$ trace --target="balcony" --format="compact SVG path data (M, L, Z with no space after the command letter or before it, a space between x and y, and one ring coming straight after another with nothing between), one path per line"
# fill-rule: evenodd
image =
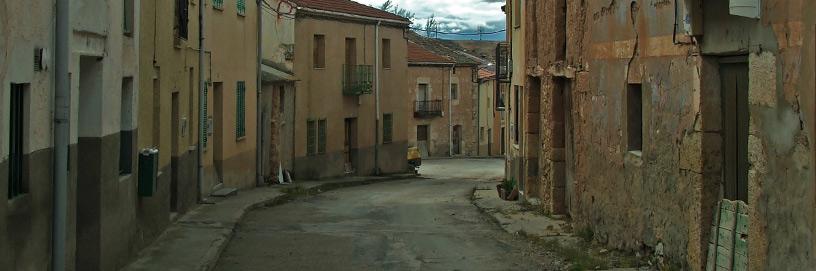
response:
M427 101L414 101L414 118L425 118L442 117L442 100L429 100Z
M347 96L357 96L367 94L371 94L373 91L373 66L369 65L343 65L343 94Z

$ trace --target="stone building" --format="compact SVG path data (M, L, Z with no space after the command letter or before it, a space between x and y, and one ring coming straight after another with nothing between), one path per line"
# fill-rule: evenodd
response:
M439 41L410 32L408 46L408 91L411 96L411 105L413 109L409 138L412 146L418 146L424 156L478 156L477 142L478 138L478 85L476 81L478 62L462 53L448 47Z
M298 80L295 84L294 103L294 176L299 179L308 179L357 174L364 175L403 172L407 169L408 122L411 117L410 100L404 89L407 71L405 34L411 21L399 16L351 1L339 0L296 0L295 41L298 47L294 54L294 74Z
M511 101L511 109L527 113L523 131L531 152L507 154L510 161L539 159L532 170L508 171L508 177L524 179L526 196L540 198L546 211L570 215L579 228L592 229L596 240L609 246L629 250L660 247L667 263L684 269L701 270L710 264L728 269L773 270L778 269L805 270L813 267L816 242L814 203L814 127L816 36L815 2L795 0L741 1L622 1L513 1L508 1L508 17L520 19L523 39L512 36L512 43L523 43L522 56L513 52L513 77L524 76L521 107ZM722 199L746 203L747 209L736 212L737 228L722 227L728 216L714 216ZM735 248L717 247L723 236L733 236L736 231Z

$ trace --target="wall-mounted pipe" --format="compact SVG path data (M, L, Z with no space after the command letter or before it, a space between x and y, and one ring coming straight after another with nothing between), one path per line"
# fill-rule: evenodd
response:
M197 184L197 200L200 204L203 200L202 190L204 173L203 170L203 141L206 136L205 126L207 119L206 115L207 113L204 109L204 102L206 98L205 93L204 67L204 54L205 50L204 41L204 29L205 25L204 20L204 5L199 3L199 52L198 66L199 95L198 108L199 114L198 139L196 151L197 151Z
M379 133L380 121L380 71L380 48L379 33L380 29L381 21L377 21L375 28L375 57L374 55L375 63L375 107L376 113L375 124L374 161L374 171L375 175L380 175L379 158L379 147L380 137Z
M69 160L68 156L70 137L70 96L69 59L70 51L69 47L70 21L69 0L56 0L55 44L55 99L54 120L55 124L54 135L55 152L54 159L53 207L52 236L52 270L59 271L65 270L66 264L66 243L68 166Z
M264 150L264 126L261 102L262 98L262 47L263 43L262 40L263 36L262 33L263 29L262 20L262 0L256 0L257 18L256 20L257 24L257 47L256 51L257 55L256 68L256 144L256 186L260 186L264 184L264 168L263 164Z

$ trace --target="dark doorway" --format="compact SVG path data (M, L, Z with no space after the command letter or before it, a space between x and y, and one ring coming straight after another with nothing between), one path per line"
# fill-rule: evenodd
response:
M357 126L357 118L346 118L344 122L344 147L345 169L346 174L353 174L356 170L357 134L356 128Z
M353 66L356 65L357 53L356 43L356 39L354 38L346 38L345 41L345 64L349 66Z
M429 136L430 138L429 129L429 125L418 125L416 129L417 129L417 146L420 150L423 157L429 156L430 152L430 145Z
M179 155L180 146L179 139L180 133L179 129L180 125L179 98L179 92L172 93L171 124L171 172L172 170L171 179L171 192L170 201L171 213L177 213L179 210L179 199L178 195L179 191L179 176L180 172L179 163Z
M452 154L454 155L458 155L462 153L461 150L462 130L462 126L460 125L456 125L453 127L452 138Z
M749 123L748 96L749 87L748 73L749 69L744 57L737 58L726 58L721 60L720 71L722 87L723 107L723 132L724 142L723 150L724 160L724 195L725 199L747 201L748 187L748 145Z
M213 84L213 99L212 126L213 134L212 136L213 140L212 144L213 152L213 159L217 177L216 187L223 183L224 177L223 166L223 150L225 131L224 127L223 94L223 82L217 82Z
M101 193L102 165L103 154L110 150L103 149L101 128L103 85L103 67L102 60L96 57L80 57L78 116L78 123L72 129L77 129L78 139L77 153L78 165L76 197L77 201L76 212L76 270L100 270L101 238Z

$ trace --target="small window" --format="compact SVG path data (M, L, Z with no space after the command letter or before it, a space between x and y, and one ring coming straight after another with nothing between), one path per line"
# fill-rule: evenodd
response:
M237 0L236 2L236 6L237 14L243 16L245 16L246 12L246 4L245 0Z
M120 142L119 165L119 175L127 175L132 173L133 143L134 130L133 119L134 108L133 81L133 77L124 77L122 84L120 122Z
M391 46L390 39L383 39L382 42L382 58L383 68L390 69L391 67Z
M176 0L175 13L175 34L177 38L186 39L188 38L188 22L189 18L188 7L188 0Z
M451 99L454 100L458 100L459 98L458 88L458 84L454 83L452 84L451 85Z
M17 84L11 83L10 103L9 106L10 110L9 145L9 155L8 198L11 199L27 193L23 162L23 148L26 139L25 128L25 124L27 105L25 97L29 84Z
M322 119L318 121L318 150L317 150L319 154L325 154L327 149L327 121L326 119Z
M124 0L123 5L123 31L124 35L128 36L132 36L134 29L134 7L133 0Z
M214 8L219 10L223 10L224 2L224 0L212 0L213 9Z
M515 28L519 28L521 25L521 10L522 0L514 0L513 3L513 24Z
M383 117L383 143L391 143L393 140L393 115L391 114L384 114Z
M236 98L236 139L243 139L246 135L246 99L245 94L246 90L245 81L237 81Z
M325 68L325 35L314 35L313 62L313 67L319 69Z
M629 84L627 92L627 123L628 145L628 150L638 152L642 151L643 120L642 115L643 108L642 103L642 84Z
M316 153L316 146L317 148L316 139L316 134L317 132L316 121L312 120L308 120L307 123L307 155L315 155Z
M478 132L480 132L479 137L480 135L480 142L486 141L485 140L485 129L484 127L480 127L480 131Z

